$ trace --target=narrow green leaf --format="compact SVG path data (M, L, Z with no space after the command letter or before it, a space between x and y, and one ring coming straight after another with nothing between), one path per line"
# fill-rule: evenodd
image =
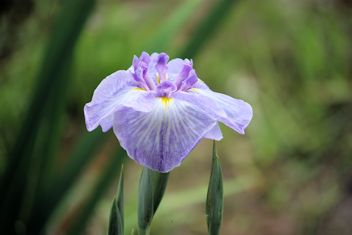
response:
M201 2L200 0L189 0L184 2L181 6L174 10L171 16L167 18L151 39L147 41L143 50L147 50L153 51L157 50L159 51L166 50L169 46L172 41L189 20L199 6Z
M56 89L66 89L67 87L69 76L64 77L62 72L65 68L72 55L74 47L85 22L93 8L95 0L65 0L56 19L44 57L37 76L37 83L31 101L29 102L28 109L14 145L7 162L6 168L0 183L0 191L5 193L0 193L0 199L1 205L0 230L6 234L10 234L14 232L14 224L16 220L21 220L21 223L27 223L19 217L20 209L27 211L30 206L32 199L26 201L24 207L22 201L26 195L26 186L30 180L36 182L38 180L28 177L32 163L38 160L41 165L43 157L51 157L38 154L34 155L34 147L37 142L40 128L43 121L45 110L49 107L54 106L55 100L63 98L59 96L52 98L51 96ZM30 227L42 228L44 224L40 223L31 224L30 222ZM31 229L32 234L39 234L38 230ZM53 141L50 145L56 145ZM6 209L9 206L11 210ZM45 149L42 153L46 153ZM48 213L45 217L49 217Z
M124 231L124 168L122 164L120 179L119 177L119 181L118 193L117 200L117 206L121 216L121 223L122 231Z
M170 173L161 173L153 171L152 172L152 185L154 190L153 193L153 209L154 209L153 213L154 215L159 206L165 192L168 180L169 174Z
M148 229L152 219L154 210L152 183L151 174L150 170L146 168L143 168L140 179L139 184L139 194L138 215L138 223L140 234L138 235L142 235Z
M82 28L85 22L93 8L95 1L93 0L66 0L56 20L40 69L37 79L37 85L33 94L32 100L29 104L29 108L15 144L9 158L10 159L6 169L5 177L1 181L1 187L5 187L12 177L21 161L23 158L28 159L28 150L27 148L31 146L28 140L36 137L37 132L40 122L43 117L44 109L47 103L51 101L49 98L51 92L62 82L66 82L64 77L60 77L63 65L71 55Z
M50 188L48 192L53 204L56 204L61 200L67 191L75 182L78 177L84 170L89 163L93 158L99 149L102 143L106 140L107 136L103 134L100 130L96 130L90 133L87 133L80 139L71 153L68 157L69 161L65 165L64 169L58 176L55 180L53 185ZM49 206L55 206L51 205Z
M45 116L40 125L40 130L36 141L32 159L28 165L28 171L26 187L24 194L26 196L23 200L23 204L21 208L19 217L24 221L27 221L33 207L36 202L52 183L53 177L55 174L55 161L58 154L57 147L58 149L62 133L64 130L64 115L68 91L68 87L70 79L63 79L63 81L59 83L55 90L50 94L49 99L51 99L50 105L45 108ZM70 56L62 66L60 77L70 77L72 59ZM60 96L60 100L56 98Z
M149 228L153 217L163 197L166 187L168 180L169 173L162 173L151 170L147 168L143 168L143 170L140 178L139 187L139 194L138 217L138 223L140 234L148 234Z
M36 139L32 160L25 166L28 168L27 179L25 183L26 187L23 189L26 196L22 199L22 204L18 216L23 222L28 221L31 211L36 200L45 189L48 184L52 179L52 172L53 168L51 167L56 156L57 151L55 151L59 145L61 133L63 130L64 113L67 95L67 87L69 83L69 79L63 79L64 81L59 83L59 86L50 94L49 99L52 99L50 106L45 108L45 116L40 125L40 130ZM62 66L63 66L60 77L66 76L69 77L72 59L68 58ZM13 184L21 185L18 181ZM55 99L58 95L61 99ZM9 207L12 204L8 203Z
M121 230L121 225L120 227L121 222L121 218L117 205L117 200L118 199L114 198L111 209L110 213L109 224L108 235L114 235L123 234L123 230Z
M68 157L69 161L64 169L62 173L57 176L50 186L47 192L40 194L36 201L34 205L34 209L29 222L32 231L40 231L45 224L48 220L50 216L54 211L66 194L67 192L76 181L76 180L84 170L88 164L94 157L101 144L105 139L106 135L103 135L100 130L95 130L94 132L85 134L74 149L71 155Z
M220 0L212 9L210 13L206 16L202 22L196 27L195 31L189 40L189 42L181 53L181 57L186 58L193 58L199 51L207 40L208 40L214 35L220 24L231 10L234 3L238 2L238 0Z
M114 199L111 210L109 223L109 227L108 234L111 235L123 235L124 233L124 209L123 205L124 201L124 175L123 168L122 166L121 172L120 179L119 177L118 191L116 196Z
M89 221L97 204L114 178L121 172L121 168L125 157L125 152L121 147L117 152L111 155L108 163L107 164L107 169L105 169L103 173L88 197L87 198L82 209L80 211L71 227L66 234L78 235L79 234L85 234L85 231L87 224ZM117 209L119 204L117 200Z
M208 182L201 185L177 192L171 194L167 197L163 199L164 206L160 208L154 218L159 221L166 222L170 220L166 219L171 216L175 218L175 220L181 219L184 215L181 213L183 209L198 205L204 202L203 196L207 194L208 186ZM223 182L223 188L228 189L224 191L224 197L241 193L249 190L255 187L259 184L257 177L252 175L248 177L242 177L235 179L230 179ZM129 209L125 215L126 220L125 224L125 228L129 229L134 227L133 219L137 217L137 211ZM177 215L174 214L177 213Z
M213 144L212 165L211 174L209 182L207 197L206 202L206 215L209 235L218 235L220 230L222 220L223 210L223 187L222 172L220 162L216 152L216 145L214 140Z

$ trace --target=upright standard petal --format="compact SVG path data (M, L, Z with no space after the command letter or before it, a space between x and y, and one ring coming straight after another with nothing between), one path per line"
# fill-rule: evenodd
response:
M115 113L114 122L114 131L119 140L122 147L127 151L129 156L140 164L157 171L162 172L168 172L180 165L183 160L195 146L204 135L213 129L216 125L216 121L208 115L205 111L200 109L196 106L184 101L171 98L163 98L155 98L155 105L152 111L148 112L142 112L136 111L130 108L125 108Z
M178 75L182 70L186 62L190 62L188 60L186 61L182 59L176 58L177 59L173 59L168 62L168 72L169 74Z

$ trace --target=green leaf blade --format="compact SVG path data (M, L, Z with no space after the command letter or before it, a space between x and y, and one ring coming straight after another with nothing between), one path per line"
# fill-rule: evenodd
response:
M138 223L140 234L148 234L149 228L152 221L154 215L156 211L159 206L164 194L168 180L169 173L162 173L153 171L147 168L143 168L143 170L140 178L139 189L139 194L138 217Z
M209 235L217 235L219 234L222 221L223 213L223 186L222 171L220 162L216 152L216 145L214 140L213 146L212 165L211 174L209 182L207 197L206 202L206 215Z
M123 210L124 196L124 179L123 166L122 168L118 186L118 190L117 197L114 198L111 210L109 222L109 226L108 235L123 235L124 233L124 214Z
M84 204L80 210L78 215L77 215L75 220L68 230L66 234L72 235L85 234L85 230L90 221L90 220L97 205L108 188L111 184L113 179L119 175L120 175L122 165L125 159L125 153L120 147L116 152L110 155L107 165L107 168L102 173L96 183L91 192L87 197Z

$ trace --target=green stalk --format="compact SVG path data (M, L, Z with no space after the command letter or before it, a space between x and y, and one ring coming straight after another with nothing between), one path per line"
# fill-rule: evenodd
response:
M69 235L74 235L85 234L85 230L88 223L99 201L102 197L108 188L111 184L113 179L118 175L119 175L122 168L122 165L125 159L125 152L121 147L115 153L111 154L106 168L102 173L99 179L94 187L91 192L86 199L85 203L80 210L78 215L77 215L75 220L71 226L65 233Z
M222 221L223 211L223 185L221 165L218 157L216 151L216 145L214 140L213 144L212 165L211 174L209 182L207 197L206 202L206 214L208 230L209 235L217 235L219 234Z
M118 189L116 197L114 198L110 214L109 223L108 235L123 235L124 233L124 205L123 207L124 199L124 178L123 165L121 169L121 174L119 180Z
M139 198L138 213L138 217L139 235L145 235L149 234L150 228L151 223L154 215L163 197L166 187L168 180L169 173L162 173L151 170L147 168L143 168L143 170L140 178L139 187Z

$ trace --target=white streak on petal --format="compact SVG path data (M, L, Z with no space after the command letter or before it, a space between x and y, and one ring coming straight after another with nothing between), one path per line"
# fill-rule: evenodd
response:
M123 70L119 70L110 75L103 79L96 89L95 90L92 99L93 102L98 103L102 101L104 101L112 97L121 90L127 87L127 86L131 86L134 81L132 76L131 73Z
M194 88L187 92L179 92L173 96L178 99L183 100L198 106L199 108L208 113L208 115L221 122L238 132L238 133L243 134L245 129L248 125L252 118L253 114L251 106L247 103L242 100L236 99L226 95L209 90L199 89L194 89Z
M111 96L104 99L100 99L99 102L95 101L92 101L84 106L84 111L86 124L88 131L92 131L100 125L105 133L107 131L112 127L113 113L124 107L130 107L138 111L147 112L154 108L154 98L148 93L144 91L141 91L132 87L128 87Z
M196 106L184 101L173 99L163 103L161 98L156 98L157 104L151 112L140 112L127 108L122 109L115 114L114 125L114 131L122 147L126 149L130 157L146 167L162 172L167 172L178 166L200 140L207 133L216 125L216 121L210 117Z

